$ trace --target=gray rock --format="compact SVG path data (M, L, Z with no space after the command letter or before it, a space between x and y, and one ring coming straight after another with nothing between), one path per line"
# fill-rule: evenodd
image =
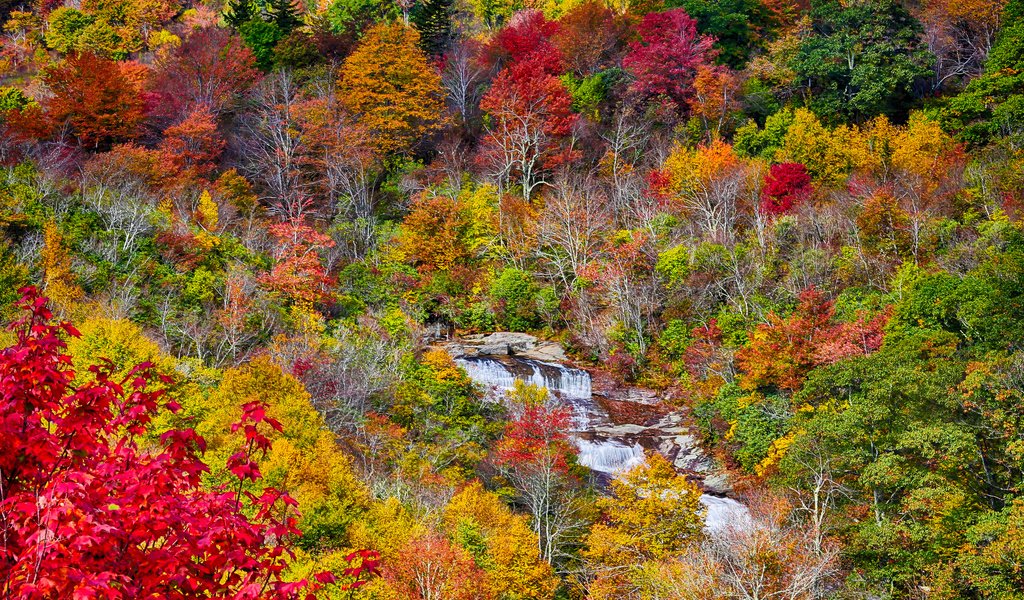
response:
M732 491L732 486L728 479L727 475L718 471L717 473L711 473L704 477L703 483L705 488L711 493L724 495Z
M508 332L494 332L482 338L479 342L485 346L507 346L511 354L520 354L533 349L537 346L538 340L536 337L528 334Z
M568 359L562 347L558 343L545 341L539 343L532 349L522 352L515 352L525 357L530 358L544 362L555 362L559 363L566 362Z
M488 343L488 344L475 347L476 354L480 355L503 356L507 356L512 354L510 346L506 344L496 344Z
M508 356L512 355L549 363L562 363L567 362L568 358L560 344L554 342L540 340L536 337L525 333L507 332L496 332L487 334L472 334L464 336L458 341L444 346L452 356Z
M600 434L616 437L635 435L642 433L649 428L638 424L621 424L623 425L605 426L597 426L592 428L593 431Z

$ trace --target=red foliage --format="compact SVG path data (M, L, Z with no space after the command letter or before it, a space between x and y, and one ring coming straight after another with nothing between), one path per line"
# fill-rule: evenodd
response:
M244 514L241 494L223 489L203 489L200 478L209 469L200 458L206 442L191 429L167 431L156 444L141 441L150 423L162 409L177 410L177 406L151 385L153 377L150 364L140 365L122 380L112 380L110 366L91 368L92 380L79 385L62 337L79 335L70 324L51 325L46 300L28 287L20 304L30 315L17 324L18 342L0 353L0 556L0 596L7 598L276 598L295 597L307 587L305 582L287 582L281 579L290 555L286 543L298 535L293 499L269 487L261 495L244 494L254 517ZM278 427L258 401L246 405L243 421L235 426L245 430L249 450L232 457L228 467L240 478L258 479L253 454L270 445L260 426Z
M372 578L380 575L381 557L377 551L363 549L353 552L344 557L345 561L352 566L343 570L342 575L344 589L352 590L357 589L367 584ZM337 582L332 574L322 574L314 575L318 582L324 584Z
M329 288L332 282L320 261L318 251L335 246L332 239L300 221L294 220L268 226L269 233L276 239L277 247L274 253L275 264L270 273L264 275L259 278L259 282L271 290L282 294L292 301L309 304L327 301L329 297Z
M430 533L415 538L403 548L396 559L390 563L384 571L384 577L398 593L398 597L410 600L444 599L449 600L481 600L492 597L486 587L487 576L474 562L472 557L462 548L455 547L440 535Z
M90 53L76 53L44 71L43 78L53 95L44 101L41 108L33 108L11 115L12 124L24 134L38 138L50 137L66 126L83 147L94 148L108 147L116 142L130 139L135 136L145 116L145 101L138 82L138 71L136 67L102 58Z
M811 178L803 164L797 163L772 164L769 172L765 177L761 195L761 210L763 214L775 216L789 212L813 193Z
M770 312L766 324L759 325L751 335L748 344L736 354L737 362L746 375L744 382L748 387L774 387L792 392L799 390L808 372L819 366L831 364L850 357L872 353L880 348L883 335L882 330L888 319L888 312L883 312L869 319L863 315L851 323L833 323L834 303L825 299L824 294L812 287L801 293L796 310L785 319Z
M550 75L557 75L561 72L562 54L552 41L552 37L560 30L557 22L546 20L540 10L525 10L516 14L505 28L497 34L490 44L488 50L496 62L530 63L531 68Z
M546 463L559 472L566 473L572 452L567 433L571 428L571 411L565 407L552 407L541 405L529 405L524 408L521 414L507 424L503 437L496 447L494 455L497 465L523 467L535 463Z
M540 167L550 168L571 161L575 156L571 148L561 141L570 133L578 118L571 110L571 98L559 78L545 70L543 57L539 57L540 64L532 59L517 62L502 70L495 79L491 87L481 101L480 107L490 115L492 124L481 148L481 162L494 165L498 172L520 175L524 182L524 197L529 198L530 192L535 185L536 173Z
M658 202L659 206L667 206L671 199L672 194L670 177L668 173L662 170L656 169L652 169L648 174L646 178L646 185L645 194Z
M166 129L164 133L165 137L160 146L172 167L179 171L189 170L199 175L207 175L215 169L215 163L225 147L225 142L219 134L213 115L203 106L192 111L179 123Z
M177 269L182 272L192 270L201 263L206 256L206 250L184 223L177 221L172 224L170 229L157 233L154 239L161 254L165 259L174 264Z
M571 98L561 81L554 75L546 74L541 66L528 59L513 65L499 73L490 89L481 102L481 108L500 118L510 112L539 119L539 124L549 136L567 136L578 118L571 110Z
M616 13L603 4L595 1L589 1L575 7L558 21L559 29L553 36L553 41L561 51L568 70L580 76L587 76L615 63L616 58L625 47L624 40L628 32L627 20L619 17Z
M675 104L677 110L684 110L693 94L693 82L699 65L710 63L713 39L698 34L695 21L682 8L645 15L637 29L641 40L630 44L629 51L623 60L623 65L635 78L629 90L645 100L659 96L666 97Z
M205 109L215 117L229 110L237 98L254 84L259 76L253 54L237 36L225 29L214 27L195 30L176 51L157 63L151 90L160 98L155 110L155 115L178 121L197 109Z

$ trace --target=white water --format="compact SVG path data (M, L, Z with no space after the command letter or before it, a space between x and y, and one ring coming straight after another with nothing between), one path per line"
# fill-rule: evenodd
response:
M705 520L705 528L710 532L721 531L732 527L742 529L752 526L752 520L748 507L732 499L703 494L699 500L707 509Z
M627 471L644 462L645 456L643 448L637 443L630 445L614 440L589 440L580 438L575 440L577 446L579 450L578 463L598 472L613 475Z
M455 358L456 363L467 371L471 379L486 386L493 391L504 392L512 389L516 380L544 388L562 397L581 399L591 399L591 376L584 370L567 367L559 364L520 359L516 359L517 373L501 361L484 358L463 358Z

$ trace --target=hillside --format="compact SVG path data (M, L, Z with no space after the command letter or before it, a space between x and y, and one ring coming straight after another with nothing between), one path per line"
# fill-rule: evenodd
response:
M1024 4L1019 0L395 0L208 0L0 0L0 323L0 493L0 598L284 598L468 600L587 599L1024 599L1024 289Z

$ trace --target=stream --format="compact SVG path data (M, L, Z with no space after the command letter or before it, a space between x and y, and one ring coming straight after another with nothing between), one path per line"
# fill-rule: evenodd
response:
M559 363L514 356L471 356L455 355L455 362L466 370L471 379L487 388L492 397L498 398L513 387L516 380L547 388L554 397L571 408L573 425L572 438L578 449L578 463L591 469L604 486L618 474L643 463L648 452L661 452L680 470L698 476L707 488L722 485L723 479L712 471L713 463L700 449L697 439L678 412L668 412L652 398L641 395L613 398L593 391L590 372ZM715 494L703 493L699 501L707 508L705 527L710 532L749 522L749 512L743 504L725 496L722 489L711 489Z

